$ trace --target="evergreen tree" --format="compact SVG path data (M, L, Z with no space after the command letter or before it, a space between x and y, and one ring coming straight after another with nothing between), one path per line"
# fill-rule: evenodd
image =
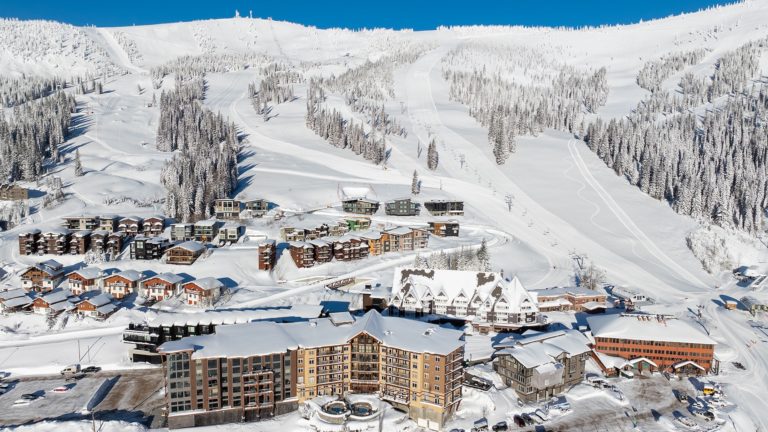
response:
M414 170L413 175L411 187L411 190L412 194L417 195L420 193L421 184L419 179L417 170Z
M75 151L75 161L74 172L75 176L79 177L84 175L83 169L80 158L79 149Z
M439 156L436 148L436 144L435 139L432 139L429 144L427 152L427 165L428 169L433 170L433 171L437 169L439 162Z

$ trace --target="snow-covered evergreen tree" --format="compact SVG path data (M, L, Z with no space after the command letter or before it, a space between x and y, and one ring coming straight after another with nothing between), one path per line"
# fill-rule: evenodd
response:
M414 170L412 180L411 189L411 193L417 196L420 192L421 186L421 182L420 182L417 170Z
M433 138L428 145L427 156L427 165L428 169L433 170L433 171L437 169L439 162L439 155L436 146L436 142Z
M79 177L84 175L83 170L83 169L80 158L79 149L75 151L75 156L74 175L78 177Z

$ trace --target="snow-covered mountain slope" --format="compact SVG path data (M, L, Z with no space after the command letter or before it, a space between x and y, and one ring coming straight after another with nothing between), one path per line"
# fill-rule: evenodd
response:
M452 94L449 72L495 71L526 89L507 89L534 101L537 88L545 88L561 74L578 83L601 79L598 71L605 67L605 97L592 112L584 112L579 101L576 122L624 118L651 92L637 85L638 72L650 62L671 54L703 51L696 61L665 74L658 87L674 94L684 73L708 78L724 53L768 36L768 2L748 2L634 25L575 30L513 27L461 27L422 32L379 30L320 29L270 20L241 18L118 28L79 28L51 22L0 21L0 77L28 75L79 77L89 75L103 80L104 92L80 94L73 86L64 91L76 94L78 108L70 134L59 148L60 158L40 183L23 183L46 191L45 177L59 176L66 196L60 204L45 208L39 195L32 195L33 212L24 225L45 228L58 225L61 216L85 214L147 215L165 212L161 171L174 154L156 148L160 93L175 89L177 75L205 74L205 94L201 104L235 124L242 137L235 197L266 198L286 210L287 221L257 221L247 228L251 237L276 237L281 225L333 220L342 214L337 208L344 190L366 190L369 196L382 201L411 194L414 170L422 181L419 199L456 199L466 201L466 215L461 218L462 236L458 241L434 239L433 250L477 246L484 237L489 243L494 269L517 275L531 289L574 283L576 257L584 257L606 270L609 283L628 285L657 299L658 311L683 316L722 293L737 297L738 289L717 266L705 271L700 261L710 246L724 244L729 251L717 251L729 265L758 264L768 259L765 247L754 235L716 228L706 231L707 222L676 213L668 203L651 198L607 166L584 142L562 128L542 127L543 131L516 134L516 150L500 165L480 116ZM350 275L389 281L392 267L412 262L413 255L387 256L352 265L333 263L304 271L286 270L287 285L278 285L275 277L254 270L256 251L248 242L218 251L188 269L189 276L229 277L239 288L226 307L318 301L326 296L316 278ZM320 103L370 134L376 121L402 131L385 137L386 163L377 165L348 149L335 146L307 126L308 90L320 87L327 93ZM745 356L757 377L768 357L764 348L744 350L751 337L746 324L713 309L708 311L716 338L728 356ZM248 91L271 77L292 88L295 98L258 112ZM0 234L0 261L12 272L39 259L18 255L15 228ZM173 266L122 259L108 265L160 272L177 270ZM378 212L373 223L426 224L430 216L395 218ZM433 140L440 158L436 169L428 170L427 147ZM744 411L762 428L759 404L745 402ZM762 389L747 385L732 390L747 400ZM562 103L574 102L564 88L547 95ZM768 74L768 55L760 50L758 74ZM69 267L80 264L82 256L57 257ZM75 176L75 152L79 153L85 175ZM740 332L718 332L717 325L743 326ZM693 232L696 252L696 257L686 244ZM707 103L692 109L706 111L716 105ZM122 311L121 320L128 320L135 311ZM119 363L116 354L103 362Z

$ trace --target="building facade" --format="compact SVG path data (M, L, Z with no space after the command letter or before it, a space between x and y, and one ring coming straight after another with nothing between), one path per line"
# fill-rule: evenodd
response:
M715 341L699 330L681 319L666 316L643 314L623 314L619 315L593 316L586 317L594 339L594 350L609 356L621 358L627 360L646 359L651 361L644 363L665 371L673 371L675 365L685 362L693 362L704 372L716 371L719 366L714 356Z
M464 216L464 205L463 201L434 200L425 202L424 206L432 216Z
M404 198L400 199L396 199L385 203L385 211L386 215L397 216L417 216L420 212L421 204L417 202L413 201L409 198Z
M189 427L267 418L294 410L303 402L319 396L343 395L347 393L378 393L380 397L406 413L424 427L439 429L458 408L461 401L462 365L464 348L463 333L409 320L382 316L373 310L350 324L334 324L329 318L306 322L277 324L270 321L220 327L215 335L191 337L163 344L158 350L163 354L170 428Z
M342 201L342 207L345 212L358 214L371 215L377 212L380 205L378 201L371 200L366 198L358 198L354 199L350 199Z

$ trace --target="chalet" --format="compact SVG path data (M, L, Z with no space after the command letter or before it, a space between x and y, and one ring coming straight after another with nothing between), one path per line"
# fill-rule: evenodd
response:
M99 217L99 224L97 229L109 232L109 233L117 231L118 223L118 218L115 216L107 216L103 215Z
M352 235L346 235L333 240L333 252L335 260L344 261L350 261L362 259L368 257L369 253L369 244L368 240Z
M176 223L171 225L170 234L171 241L178 242L191 241L195 239L194 234L194 224L190 223Z
M603 291L596 291L581 287L565 287L563 288L552 288L533 291L537 296L539 308L542 312L553 311L569 311L595 313L606 311L606 306L607 294Z
M542 333L531 331L525 333L523 338L511 338L503 340L493 347L501 350L496 352L494 368L506 385L514 389L522 401L529 402L545 401L566 391L584 380L586 362L590 355L589 340L581 333L575 330L559 330L554 332Z
M313 248L313 256L315 263L320 264L329 262L332 260L333 256L332 244L326 241L321 239L311 240L308 242Z
M89 250L90 246L91 235L91 231L87 230L83 230L75 232L71 235L69 245L69 253L72 255L80 255L84 254Z
M390 300L390 314L423 316L427 315L471 322L472 326L482 332L491 331L509 331L530 328L540 328L547 325L546 317L540 313L535 294L529 293L516 277L510 281L503 279L498 273L450 270L431 270L411 268L399 268L395 270Z
M37 251L38 245L39 239L40 241L41 232L39 229L33 228L20 233L18 237L19 245L19 251L20 255L32 255Z
M104 319L106 318L118 309L118 307L114 302L113 297L108 293L102 293L77 303L75 310L79 315L99 319Z
M70 235L69 231L65 229L54 228L43 232L38 241L37 253L40 255L46 254L59 255L63 255L69 251L69 247Z
M62 227L73 231L86 230L92 231L99 228L99 217L89 216L76 216L74 217L63 217Z
M276 244L275 240L264 240L258 244L258 266L259 270L270 271L273 269L276 262Z
M385 211L386 215L395 216L417 216L420 212L421 204L412 200L411 198L403 198L385 202Z
M142 291L143 297L156 301L161 301L172 297L181 293L181 284L183 281L183 277L170 273L163 273L147 279L142 283Z
M314 246L308 243L302 242L289 242L289 248L290 254L294 261L297 267L302 268L313 267L315 263L314 254Z
M165 255L165 260L167 264L186 265L191 265L205 252L206 248L203 244L193 241L187 241L173 246L168 249Z
M135 236L139 234L143 229L142 219L138 217L132 216L120 218L118 225L118 230L128 236Z
M342 201L342 205L343 211L350 213L371 215L377 212L380 205L378 201L371 200L366 198L355 198L353 199L349 199Z
M17 312L30 307L34 299L34 297L24 289L18 288L16 289L7 289L3 291L0 291L0 311L7 313Z
M254 200L245 201L244 205L245 207L245 211L249 213L251 217L262 217L270 210L276 206L272 203L263 199L258 199Z
M244 226L238 223L232 221L228 221L220 228L219 233L219 244L221 245L237 243L244 231Z
M464 216L464 205L463 201L434 200L424 202L424 206L432 216Z
M53 291L43 296L34 299L31 306L32 311L37 314L48 315L57 315L62 312L73 310L78 299L71 294L68 290L60 289L59 290Z
M161 216L152 216L143 220L142 227L143 235L149 237L156 237L161 235L165 227L165 218Z
M452 220L450 221L439 221L429 222L429 232L434 235L441 237L459 237L459 222Z
M206 243L207 242L212 242L218 234L220 224L218 221L211 219L199 221L194 224L194 237L195 241Z
M21 274L22 286L26 291L45 292L50 292L60 283L63 277L63 265L53 260L48 260L29 267Z
M185 297L185 303L188 305L203 307L212 307L221 295L224 287L221 281L215 278L209 277L198 279L184 284L183 289Z
M102 276L102 272L99 268L93 267L86 267L72 272L66 275L69 290L73 294L78 296L90 291L92 291L100 289L100 281Z
M239 219L241 211L241 203L239 200L226 198L228 199L216 199L214 202L214 212L216 219Z
M130 258L136 260L149 260L160 259L168 248L171 246L167 239L160 237L146 237L142 235L136 236L131 244L130 251Z
M108 293L114 298L121 299L133 293L138 291L140 284L144 277L144 275L134 270L127 270L110 275L103 278L103 283L102 291Z
M22 187L17 185L9 184L0 184L0 200L10 200L12 201L25 200L29 198L28 189Z
M350 217L343 220L346 224L349 231L356 231L369 230L371 227L371 219L367 217Z
M634 310L639 306L653 303L653 299L633 289L623 286L614 286L610 288L610 294L616 299L615 302L616 306L624 307L629 312Z

